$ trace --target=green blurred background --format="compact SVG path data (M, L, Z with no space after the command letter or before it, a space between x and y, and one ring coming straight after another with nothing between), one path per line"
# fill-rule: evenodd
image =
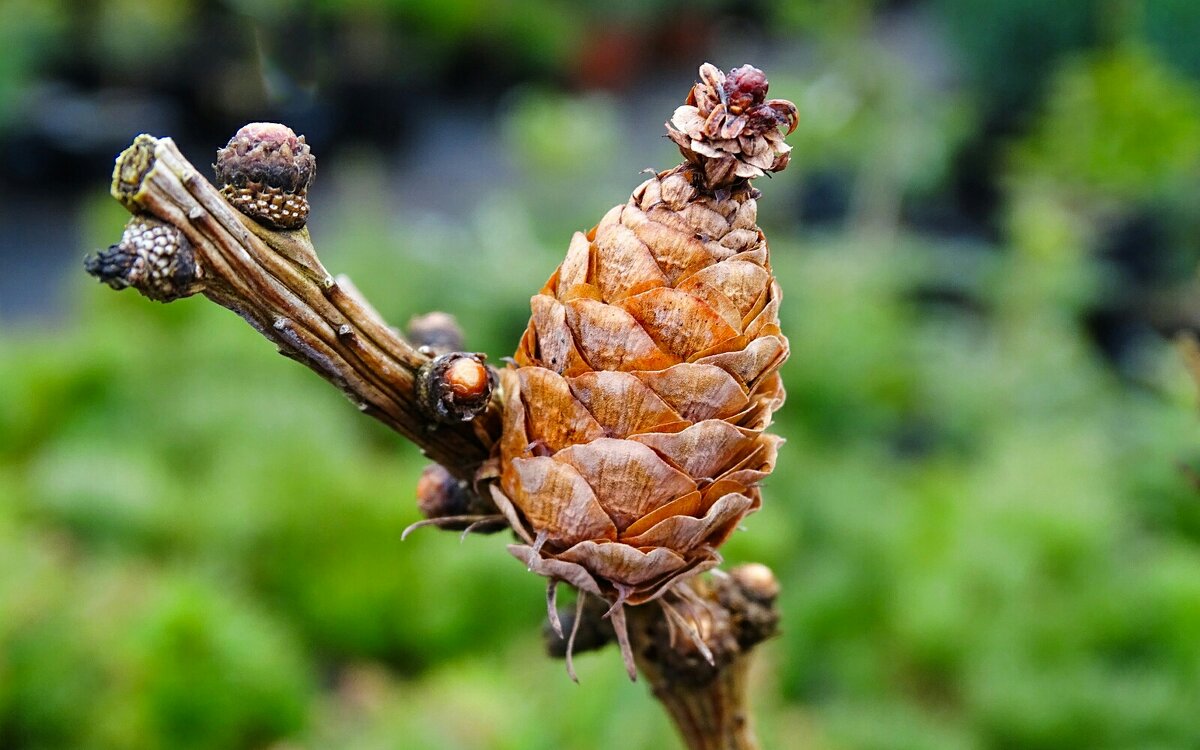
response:
M0 0L0 747L7 749L666 748L678 743L642 684L628 684L613 651L579 657L580 687L540 651L543 585L503 552L503 538L421 532L401 544L400 531L417 518L412 489L423 463L414 448L357 413L333 388L283 358L234 316L199 298L162 306L94 285L80 270L81 255L118 239L125 215L106 194L112 157L139 131L174 136L198 166L246 120L280 119L306 134L320 160L311 229L328 267L350 275L391 321L436 308L458 315L474 348L502 357L514 348L533 294L563 255L571 231L589 226L639 182L638 170L677 163L660 127L707 59L725 68L754 61L803 113L791 168L764 184L760 212L786 299L781 315L793 346L778 431L788 439L762 509L728 545L727 559L766 561L782 579L783 635L762 647L754 689L764 747L825 749L1194 748L1200 746L1200 448L1194 390L1170 337L1200 324L1200 4L1192 0L953 0L568 3L556 0L223 0Z

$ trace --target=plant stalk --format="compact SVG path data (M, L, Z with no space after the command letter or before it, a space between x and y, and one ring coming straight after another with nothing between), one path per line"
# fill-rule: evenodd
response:
M277 346L281 354L304 364L344 392L358 408L417 444L429 458L443 465L457 478L472 482L477 468L488 456L500 427L495 403L470 422L440 424L421 411L416 398L417 372L431 358L408 343L361 295L347 277L332 277L317 258L307 230L271 230L234 210L218 190L185 159L171 139L142 135L117 159L112 194L135 215L149 214L177 228L192 245L202 284L200 293L236 313Z

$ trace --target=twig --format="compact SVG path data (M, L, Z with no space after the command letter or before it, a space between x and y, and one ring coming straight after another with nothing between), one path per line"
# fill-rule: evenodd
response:
M490 404L472 420L450 423L425 412L418 398L418 371L432 359L391 328L344 277L334 278L319 261L306 229L278 230L265 227L231 207L224 196L185 159L171 139L142 135L117 159L112 192L143 224L147 214L176 229L190 247L195 267L188 271L194 279L187 293L198 292L233 311L278 346L281 353L304 364L346 393L359 408L417 444L428 457L446 467L454 477L471 483L479 464L488 457L499 430L496 405ZM136 280L121 283L146 291Z

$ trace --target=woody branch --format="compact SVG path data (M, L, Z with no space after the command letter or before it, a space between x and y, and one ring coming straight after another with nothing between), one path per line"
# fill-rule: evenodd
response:
M282 170L299 149L287 149L280 160L277 153L255 154L253 146L273 146L291 139L307 153L307 146L284 127L261 125L245 127L230 145L243 138L260 164L240 163L224 190L218 190L187 161L171 139L141 135L117 159L111 192L133 215L121 243L86 261L88 271L116 288L133 287L150 298L165 302L199 293L238 314L289 358L299 361L344 392L358 408L408 438L459 480L471 481L479 464L488 456L499 423L490 400L493 378L479 355L443 351L454 340L452 320L415 330L433 346L415 346L387 324L347 278L330 275L317 256L303 221L308 209L303 190L292 196L274 196L275 211L250 215L234 209L225 196L249 193L236 185L257 179L285 184L289 176L270 173Z

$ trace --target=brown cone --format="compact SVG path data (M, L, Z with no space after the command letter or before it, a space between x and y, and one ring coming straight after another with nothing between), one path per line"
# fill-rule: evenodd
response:
M505 422L500 448L501 478L492 495L525 543L509 548L534 571L612 602L615 623L622 604L638 604L660 596L681 580L718 564L717 548L760 502L759 482L773 469L779 438L764 432L785 395L777 370L789 353L777 316L780 293L771 270L765 238L756 224L756 192L743 177L711 184L706 155L694 151L686 164L652 177L636 189L627 204L613 208L591 232L575 234L565 260L532 302L532 317L511 367L502 373ZM714 159L737 158L724 151Z

